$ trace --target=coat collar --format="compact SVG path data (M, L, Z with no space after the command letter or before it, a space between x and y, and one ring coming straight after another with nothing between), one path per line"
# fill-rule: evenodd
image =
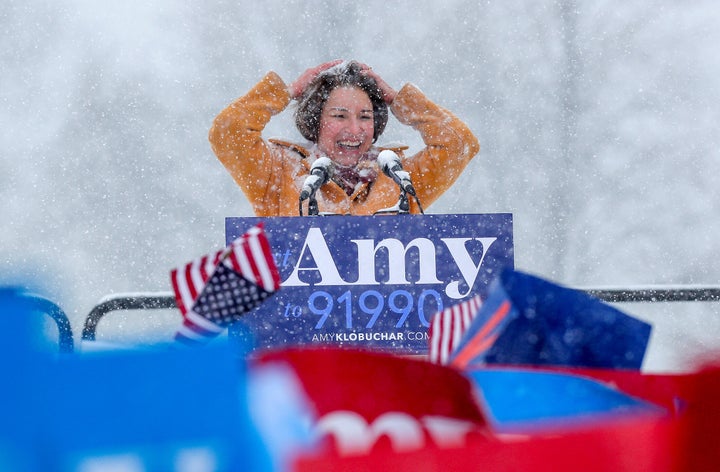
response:
M376 162L377 155L384 150L391 150L402 156L408 146L401 144L388 144L379 146L372 146L369 152L367 158L362 160L357 168L358 172L372 178L367 180L362 177L350 196L348 196L342 185L337 182L333 189L333 194L338 193L337 197L343 196L352 200L366 198L379 169ZM302 163L308 172L309 172L313 162L320 156L316 144L311 142L299 143L277 138L270 138L268 141L274 144L292 151L300 155Z

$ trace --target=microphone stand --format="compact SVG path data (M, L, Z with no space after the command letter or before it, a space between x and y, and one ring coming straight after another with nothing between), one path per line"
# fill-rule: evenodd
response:
M409 200L407 196L407 191L401 187L398 203L394 206L379 210L374 213L374 215L385 214L390 214L388 213L397 214L409 214ZM425 214L423 208L417 196L413 195L417 204L421 214Z
M409 202L406 191L403 187L401 189L397 206L398 208L398 214L409 214Z
M413 194L414 197L419 209L420 213L424 215L424 211L419 199L416 194Z
M308 216L315 216L319 215L319 211L317 199L316 199L314 194L312 194L309 199L308 202Z
M314 193L308 197L308 216L315 216L319 215L319 208L317 200ZM299 200L299 216L303 216L303 200L301 197Z

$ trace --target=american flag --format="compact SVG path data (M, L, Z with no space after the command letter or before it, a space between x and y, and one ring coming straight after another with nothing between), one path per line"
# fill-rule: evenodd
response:
M482 303L479 294L474 297L454 305L436 313L432 318L429 330L429 359L431 362L444 365L449 363L451 353L456 349L466 330L478 312Z
M226 327L239 319L242 315L255 308L280 288L280 277L265 233L261 224L252 228L225 248L214 253L200 257L185 265L171 271L171 280L177 305L183 316L183 324L174 336L176 340L190 344L201 343L209 340L222 333Z

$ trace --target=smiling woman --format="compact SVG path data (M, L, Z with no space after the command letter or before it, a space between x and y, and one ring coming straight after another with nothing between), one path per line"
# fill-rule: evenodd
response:
M329 96L321 115L320 126L317 143L320 150L329 156L337 165L346 166L356 166L361 156L369 150L373 140L373 108L369 98L361 89L350 87L342 87L332 91Z
M292 216L298 214L297 204L306 179L320 158L331 160L328 183L317 190L316 195L319 211L326 214L370 215L396 205L399 192L397 184L382 172L377 159L381 151L388 149L396 153L404 169L413 179L417 200L410 203L410 213L422 212L419 202L429 205L451 186L479 149L478 141L465 124L451 113L430 101L414 85L406 84L397 92L368 66L355 61L348 62L336 60L308 69L288 86L275 72L268 73L252 90L222 111L215 119L209 137L213 150L249 199L257 216ZM388 120L388 108L399 122L418 130L426 146L408 159L403 159L404 146L386 148L375 144L384 130ZM293 99L298 101L295 117L296 126L308 143L294 143L277 139L263 140L262 131L272 117L286 109Z

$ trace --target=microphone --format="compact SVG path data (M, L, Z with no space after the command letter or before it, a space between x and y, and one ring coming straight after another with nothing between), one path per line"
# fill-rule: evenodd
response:
M327 157L320 157L314 161L311 167L310 174L305 180L299 197L301 202L314 196L317 190L329 181L332 169L332 161Z
M402 190L413 196L417 196L411 181L409 173L403 170L399 157L393 150L384 150L379 153L377 159L378 165L387 176L393 179Z

